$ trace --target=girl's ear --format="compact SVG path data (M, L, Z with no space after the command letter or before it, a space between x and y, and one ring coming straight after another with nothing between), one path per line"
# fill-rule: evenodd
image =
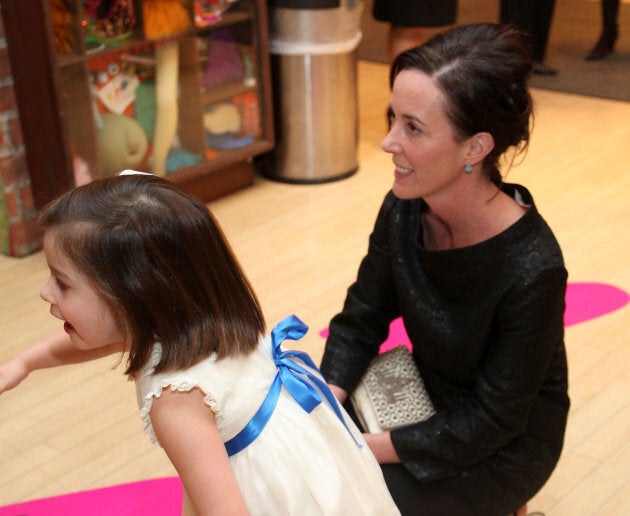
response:
M487 132L479 132L469 139L469 145L467 155L467 162L474 166L479 163L494 149L494 140L491 134Z

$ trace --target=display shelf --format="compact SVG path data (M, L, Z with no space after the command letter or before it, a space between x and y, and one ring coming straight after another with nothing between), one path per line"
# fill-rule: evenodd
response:
M36 93L32 91L33 79L45 80L57 109L46 112L55 118L46 128L46 134L38 134L38 117L27 108L22 116L26 134L54 144L61 159L41 170L30 170L34 187L51 184L50 174L60 178L63 188L45 189L35 196L43 203L68 186L75 163L84 163L93 177L112 175L124 167L150 171L164 176L206 202L253 182L253 158L272 149L274 144L267 32L266 3L262 0L237 0L224 5L229 8L219 16L210 16L211 23L199 25L194 16L205 2L178 2L187 7L189 27L149 39L143 36L151 31L143 24L147 18L141 0L128 1L135 9L113 22L125 21L125 36L98 41L85 29L104 21L100 18L94 21L85 13L97 3L79 0L1 0L5 25L21 26L23 30L7 31L11 61L22 63L14 74L20 108L33 101ZM31 42L27 23L34 20L45 29L45 36ZM42 153L43 145L27 146L27 153ZM48 72L43 75L32 68L40 66ZM59 16L58 8L64 8L64 17ZM61 137L52 137L56 129Z

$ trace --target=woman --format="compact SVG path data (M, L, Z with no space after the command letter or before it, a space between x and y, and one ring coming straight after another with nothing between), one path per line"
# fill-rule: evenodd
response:
M569 403L567 392L567 368L563 337L563 313L567 274L558 242L536 208L530 193L523 186L503 183L498 162L510 149L523 151L529 142L532 102L527 85L533 62L523 35L508 27L492 23L456 27L397 57L391 68L390 130L381 147L394 157L394 184L383 203L355 282L349 289L342 312L333 318L320 370L341 402L352 393L388 332L389 323L401 315L413 346L413 355L437 411L429 420L387 432L366 435L366 440L382 466L388 486L402 514L504 516L519 509L542 487L555 467L561 451Z

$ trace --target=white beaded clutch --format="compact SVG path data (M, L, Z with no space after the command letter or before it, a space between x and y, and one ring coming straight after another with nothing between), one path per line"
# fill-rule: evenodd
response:
M413 358L405 346L401 345L379 355L373 359L363 377L351 397L351 402L359 420L367 432L376 433L393 429L423 421L435 413L434 408Z

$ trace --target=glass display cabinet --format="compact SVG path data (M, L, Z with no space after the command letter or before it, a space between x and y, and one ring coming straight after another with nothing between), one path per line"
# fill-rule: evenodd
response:
M257 0L2 0L2 10L32 182L37 205L42 204L68 187L92 177L107 176L129 168L161 174L205 202L215 199L253 183L253 158L274 148L267 28L266 2Z

